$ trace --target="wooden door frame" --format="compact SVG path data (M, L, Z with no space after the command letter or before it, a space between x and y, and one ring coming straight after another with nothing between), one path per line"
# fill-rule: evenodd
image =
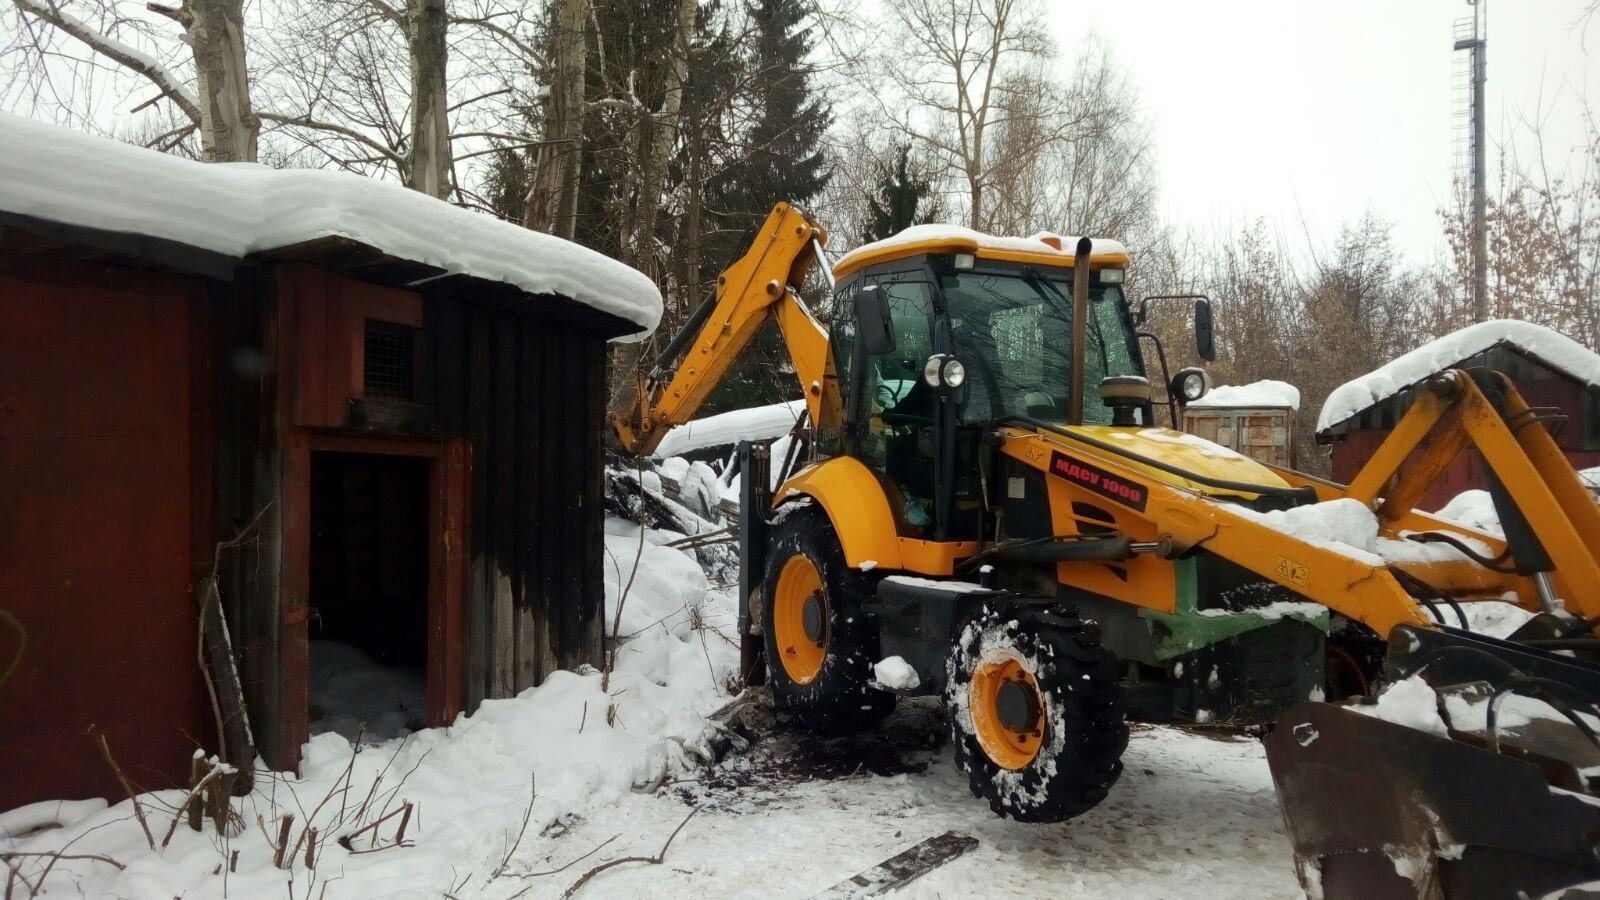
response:
M292 427L285 443L281 653L280 756L289 766L298 768L301 748L309 736L309 630L311 475L314 452L333 452L410 457L427 460L428 511L427 658L426 666L427 720L429 727L448 725L463 708L465 696L465 602L467 571L465 551L470 481L470 441L465 437L421 438L337 434Z

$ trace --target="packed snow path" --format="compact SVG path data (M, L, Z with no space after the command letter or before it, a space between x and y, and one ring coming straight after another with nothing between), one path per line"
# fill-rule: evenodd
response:
M769 899L810 897L925 839L952 829L978 838L979 847L913 882L894 896L909 898L1030 897L1302 897L1260 742L1227 734L1206 735L1165 727L1135 726L1122 778L1104 803L1080 819L1060 825L1029 825L995 817L984 802L972 796L945 749L929 749L944 729L937 703L907 700L882 730L829 742L782 731L732 755L698 779L677 784L656 796L637 795L574 825L558 838L541 840L517 856L521 871L553 870L616 836L604 850L559 874L529 879L503 878L472 896L501 899L527 886L526 898L555 898L592 865L618 855L652 856L693 807L700 809L674 840L662 865L629 864L595 876L583 893L595 897L744 897Z

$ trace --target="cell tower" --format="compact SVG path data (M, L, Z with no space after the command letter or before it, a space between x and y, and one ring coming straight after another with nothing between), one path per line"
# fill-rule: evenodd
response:
M1474 320L1482 322L1490 318L1487 290L1485 104L1487 15L1486 0L1467 0L1473 8L1472 17L1457 19L1454 24L1454 49L1457 53L1454 75L1454 168L1458 197L1462 185L1469 186L1471 193L1472 281L1471 286Z

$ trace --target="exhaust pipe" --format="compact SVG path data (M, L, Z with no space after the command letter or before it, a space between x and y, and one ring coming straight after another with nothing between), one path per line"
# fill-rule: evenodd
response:
M1069 423L1075 425L1083 424L1085 385L1085 368L1084 364L1086 325L1092 243L1088 237L1079 239L1075 249L1073 272L1073 297L1068 416Z

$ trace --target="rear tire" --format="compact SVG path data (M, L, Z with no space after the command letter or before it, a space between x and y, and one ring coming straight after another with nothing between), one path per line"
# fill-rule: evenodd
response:
M1115 657L1099 643L1098 626L1081 621L1071 606L1034 607L1002 602L988 605L964 628L947 662L946 704L957 766L967 774L972 793L987 800L994 813L1026 822L1058 822L1083 814L1103 800L1123 770L1120 758L1127 745L1126 704Z
M874 665L880 656L877 629L861 608L870 591L864 577L848 567L835 530L823 509L812 506L794 510L775 526L764 582L762 628L769 675L777 708L811 730L834 734L874 727L894 709L896 695L869 686Z

